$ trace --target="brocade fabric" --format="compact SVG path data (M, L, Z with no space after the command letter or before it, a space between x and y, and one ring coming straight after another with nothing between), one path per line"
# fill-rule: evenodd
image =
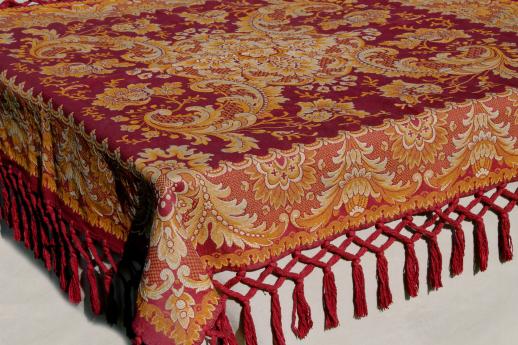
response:
M42 184L96 230L97 237L106 236L116 246L123 247L135 209L122 201L113 181L118 169L151 183L156 191L157 207L151 231L148 256L139 291L134 330L146 344L200 344L222 306L211 278L214 272L236 267L258 268L297 249L311 247L351 229L360 229L383 219L394 219L412 211L429 209L452 198L516 179L518 162L518 66L517 29L518 5L512 1L309 1L91 0L2 10L0 14L0 88L2 92L0 120L0 150L34 176L43 176Z

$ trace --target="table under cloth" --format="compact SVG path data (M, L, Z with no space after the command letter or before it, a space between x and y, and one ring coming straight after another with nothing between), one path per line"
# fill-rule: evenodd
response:
M452 227L451 275L463 272L464 236L460 221L449 214L454 211L475 224L475 261L481 271L487 268L487 239L481 215L457 204L459 196L471 195L499 216L499 249L502 262L513 258L508 214L518 199L518 194L504 188L518 177L518 90L518 4L512 1L322 1L88 0L0 10L0 180L2 199L1 217L13 227L15 239L20 240L60 276L60 284L73 302L81 301L80 272L85 275L93 309L98 314L110 303L106 301L128 240L135 232L147 255L139 286L133 325L136 344L199 344L209 335L214 342L237 343L224 310L229 297L242 304L242 324L247 345L257 344L249 299L259 290L271 294L272 336L278 345L284 344L278 288L287 280L294 281L292 330L302 339L312 326L311 311L304 297L304 278L309 272L276 267L275 261L289 254L324 271L323 295L327 329L338 326L335 282L331 266L341 258L352 262L354 314L359 318L367 314L361 257L366 251L377 254L378 307L385 310L392 302L384 250L397 240L405 245L405 288L409 296L417 296L419 268L412 244L421 238L429 244L428 283L432 290L441 287L441 251L435 237L443 228ZM280 278L273 284L247 278L247 272L264 267ZM334 255L332 260L302 258L300 250L319 246ZM432 230L412 223L413 215L433 210ZM331 241L344 234L361 248L354 255ZM481 193L494 186L509 203L503 208ZM223 284L213 279L215 272L237 271L233 283ZM378 231L364 242L353 235L374 223ZM237 282L253 287L247 296L230 290ZM384 244L373 244L380 232L390 236ZM393 220L400 222L396 231L384 225ZM398 233L404 227L413 231L409 238Z

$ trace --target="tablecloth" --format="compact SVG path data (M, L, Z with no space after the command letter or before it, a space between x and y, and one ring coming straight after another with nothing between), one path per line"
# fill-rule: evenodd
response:
M132 232L148 233L140 245L148 251L136 304L135 341L150 344L199 344L207 333L233 344L224 310L225 298L238 298L211 279L220 270L246 271L274 264L278 258L317 245L339 252L329 246L331 239L372 225L399 219L408 228L412 214L438 208L463 196L516 180L518 156L516 20L518 9L513 1L389 1L311 1L91 0L10 9L0 11L0 67L3 218L7 218L19 238L57 272L72 301L80 300L79 266L85 269L94 310L100 313L125 245ZM269 287L257 284L271 295L274 342L284 344L277 287L286 279L295 281L293 332L303 338L312 325L301 276L284 272L282 281ZM500 188L502 196L512 200L506 209L485 201L500 217L500 256L503 262L513 258L507 211L515 205L516 195ZM323 264L326 328L337 327L336 292L331 263ZM429 244L429 283L433 289L441 286L440 253L434 231L415 233ZM360 250L377 252L379 264L379 308L387 308L391 301L383 251L393 240L376 248L367 240ZM447 214L437 213L441 226L453 226L452 275L463 271L463 231ZM355 316L367 315L361 257L352 256ZM405 285L409 296L416 296L418 268L411 239L397 238L406 244ZM247 345L256 343L249 303L241 297L243 324ZM479 226L478 261L483 271L488 253L480 218L471 216Z

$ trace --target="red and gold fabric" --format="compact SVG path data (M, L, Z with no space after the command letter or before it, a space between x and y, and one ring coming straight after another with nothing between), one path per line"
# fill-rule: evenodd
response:
M74 220L117 253L121 253L134 217L144 205L138 201L140 183L152 184L156 206L149 237L147 261L141 278L134 329L139 339L147 344L200 344L222 310L221 294L214 285L213 274L221 270L259 268L301 248L311 248L346 232L441 205L457 197L515 180L518 174L518 54L516 28L518 9L513 1L314 1L263 1L157 0L144 2L124 0L91 0L7 9L0 12L0 146L2 159L16 165L38 189L46 190L44 201L67 211L69 221Z

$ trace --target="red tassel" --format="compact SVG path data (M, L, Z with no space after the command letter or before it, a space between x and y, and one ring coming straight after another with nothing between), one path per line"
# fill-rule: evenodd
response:
M7 221L9 217L10 213L10 208L11 208L7 182L5 176L5 171L2 166L1 176L0 177L2 184L0 185L1 189L3 205L2 206L2 219L6 220Z
M51 269L51 255L47 249L45 248L43 248L43 258L45 265L46 268L49 272Z
M475 227L474 236L475 254L477 258L478 267L480 271L485 271L488 266L488 259L489 253L487 235L485 230L485 226L484 222L481 217L476 219L475 218L474 227Z
M62 222L60 213L58 213L56 221L56 227L55 232L58 239L60 256L59 259L59 275L60 287L65 291L67 287L66 270L66 258L64 244L65 246L65 241L62 232L61 222Z
M72 276L71 276L68 288L68 293L70 302L77 304L81 301L81 292L80 287L78 269L79 271L79 264L76 252L73 246L69 236L68 230L63 222L60 222L61 232L65 241L66 245L68 249L69 257L69 267L71 271ZM70 226L70 230L72 229Z
M377 264L376 273L378 286L377 289L377 296L378 308L381 310L389 309L388 308L392 303L392 296L389 285L388 264L387 259L382 251L377 253Z
M243 305L241 312L241 318L244 332L245 342L246 345L258 345L257 339L256 332L252 316L249 302L247 300Z
M138 336L136 337L132 340L132 345L142 345L143 343L142 339L140 339L142 338Z
M415 253L414 244L409 242L405 247L405 256L404 279L407 296L414 297L418 296L419 284L419 264Z
M310 307L306 300L304 293L304 284L302 279L296 282L293 294L293 301L292 322L291 326L292 330L296 336L300 339L302 339L306 337L313 325ZM296 323L298 317L298 326Z
M365 282L363 270L359 260L353 260L352 263L353 287L354 318L360 318L364 317L368 315L368 311L365 293Z
M40 246L38 233L42 231L41 229L43 225L41 224L42 220L42 217L39 217L40 224L36 224L35 219L37 217L33 217L32 222L33 220L34 224L32 230L33 245L34 257L39 259L40 255ZM31 204L34 210L34 215L39 214L37 215L41 215L42 211L37 202L35 194L31 194Z
M283 332L282 323L282 316L280 303L278 293L274 290L271 294L271 321L273 340L273 345L286 345L286 344Z
M81 299L81 293L79 279L78 268L79 270L77 256L73 253L70 259L72 274L72 276L69 283L68 290L69 299L71 303L76 304L80 303Z
M90 297L92 310L94 314L99 315L101 312L101 304L98 286L98 283L93 266L90 264L88 264L87 269L87 277L90 287Z
M30 196L30 210L31 208L30 223L31 223L30 227L33 240L33 250L35 254L34 253L35 256L39 255L39 248L38 237L39 227L36 221L37 217L36 210L34 203L34 197L31 193Z
M513 256L513 248L512 239L510 235L510 224L509 215L506 211L502 211L498 213L499 215L499 246L500 258L501 262L506 262L512 260Z
M13 173L10 167L8 171L7 181L10 185L11 197L10 201L11 203L11 207L9 211L12 216L12 224L9 224L12 226L14 238L18 241L22 240L21 239L20 218L19 220L18 207L17 198L15 194L16 190L12 180L13 178L12 173ZM29 247L26 242L26 247L29 248ZM11 181L8 180L11 179Z
M226 317L225 308L223 308L223 310L220 314L217 321L216 321L219 329L222 333L224 335L222 339L223 341L223 345L238 345L235 335L227 316Z
M19 193L18 197L21 198L20 203L20 207L22 222L22 226L24 230L24 236L28 237L29 231L29 227L28 223L27 212L26 212L29 206L28 198L27 197L26 190L23 185L21 176L18 175L17 178L18 189Z
M323 285L323 301L325 317L325 330L329 329L336 328L339 324L337 312L337 291L336 287L334 274L329 267L324 268Z
M442 287L442 279L441 275L442 271L442 255L439 248L436 236L427 239L428 249L428 268L427 277L428 285L430 289L436 290Z
M44 207L42 203L42 200L38 198L37 200L38 204L38 209L40 210L40 214L43 222L43 224L40 224L38 231L34 234L33 242L35 243L39 242L37 236L39 235L41 239L42 254L46 267L50 272L51 264L51 254L48 250L50 247L50 241L47 233L45 228L46 226L50 228L51 226L50 222L47 216L51 209L50 206Z
M453 233L452 244L452 251L450 263L450 272L452 277L459 275L463 272L463 262L465 250L465 239L464 234L460 227L456 226Z

